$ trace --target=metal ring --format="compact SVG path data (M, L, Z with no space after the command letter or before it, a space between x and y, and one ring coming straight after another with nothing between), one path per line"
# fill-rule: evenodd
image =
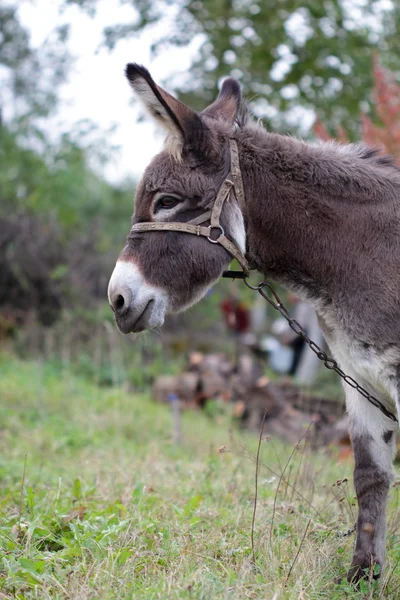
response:
M208 236L207 238L210 242L215 244L219 243L219 239L223 236L225 235L223 227L221 225L217 225L217 226L210 227L210 235L212 229L218 229L220 230L220 234L216 240L214 240L210 237Z
M246 286L250 289L254 291L259 291L263 288L265 284L264 281L260 282L258 285L254 286L249 283L247 279L248 279L248 275L244 278L244 282Z

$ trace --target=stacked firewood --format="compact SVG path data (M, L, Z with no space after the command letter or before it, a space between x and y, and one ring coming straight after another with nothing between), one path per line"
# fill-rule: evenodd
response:
M155 380L152 391L154 399L165 403L174 395L180 400L182 405L190 407L198 406L203 407L208 400L221 398L225 401L229 401L231 397L231 381L234 369L233 365L223 354L204 354L195 352L191 354L185 370L178 376L161 375Z
M231 404L233 416L245 427L255 432L259 432L265 414L264 435L275 435L295 444L306 434L311 443L315 445L324 445L334 443L348 443L348 424L345 416L343 399L333 400L309 394L301 390L289 379L273 382L263 375L263 367L255 358L246 354L240 356L235 366L225 355L192 353L185 369L179 376L161 376L156 379L153 386L153 396L156 401L166 402L174 398L178 398L182 407L203 407L207 401L216 399Z

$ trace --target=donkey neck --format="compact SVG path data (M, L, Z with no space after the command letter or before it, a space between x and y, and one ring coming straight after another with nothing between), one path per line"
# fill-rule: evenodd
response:
M371 279L371 268L365 242L376 233L376 228L385 229L387 244L399 247L400 233L398 202L400 195L400 171L385 159L381 159L372 152L360 146L341 146L334 144L307 144L299 140L267 132L253 126L238 132L238 140L246 200L245 218L250 258L261 271L288 286L305 298L332 301L339 286L349 286L355 290L360 289L362 279L367 271ZM379 259L375 264L375 271L380 269Z

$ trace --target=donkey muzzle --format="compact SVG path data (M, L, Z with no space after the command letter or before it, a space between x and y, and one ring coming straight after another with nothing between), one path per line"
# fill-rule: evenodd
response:
M108 290L109 303L115 315L117 325L121 332L126 333L137 332L161 326L164 322L168 304L167 295L161 290L147 283L135 264L130 262L118 261L110 279Z

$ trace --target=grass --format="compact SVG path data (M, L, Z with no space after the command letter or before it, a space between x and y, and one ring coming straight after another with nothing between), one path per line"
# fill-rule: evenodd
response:
M346 584L334 585L334 577L344 575L351 559L355 535L344 535L355 523L356 508L351 480L352 461L340 462L336 450L329 449L312 452L303 441L294 449L272 438L261 441L257 509L254 532L256 565L252 564L251 527L255 490L254 479L257 439L231 430L226 408L214 420L201 413L188 412L182 415L183 442L179 447L171 443L171 419L169 407L156 405L148 397L133 395L117 388L100 388L70 372L47 364L19 360L4 353L0 357L0 475L1 481L0 518L0 598L105 600L124 599L230 599L261 598L269 600L369 598L400 598L399 486L393 487L389 513L388 562L380 584L367 584L357 592Z

